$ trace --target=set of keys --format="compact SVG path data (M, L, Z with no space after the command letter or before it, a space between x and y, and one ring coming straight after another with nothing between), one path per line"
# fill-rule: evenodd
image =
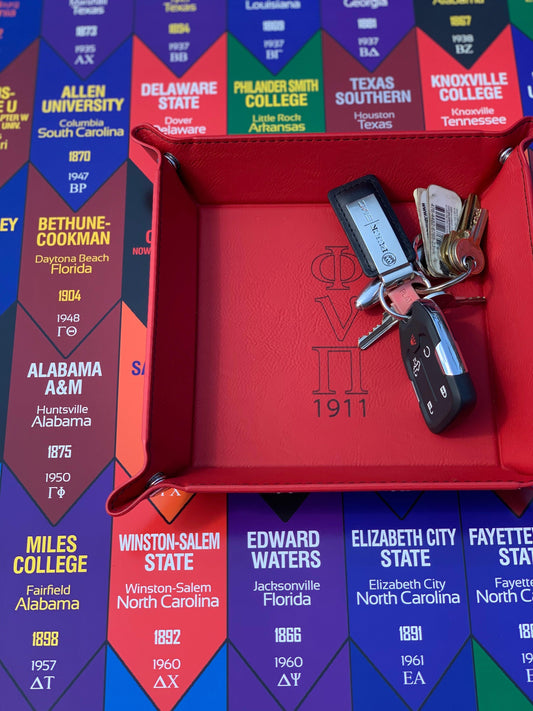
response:
M486 227L488 216L487 211L480 206L478 197L471 193L464 203L456 192L431 184L427 189L417 188L413 193L420 225L420 237L423 247L424 267L429 276L440 278L462 275L467 269L466 258L470 262L471 274L476 275L483 271L485 264L484 254L480 246L480 242Z
M368 348L394 327L399 327L401 353L405 368L414 388L424 420L432 432L440 433L463 411L475 404L476 394L470 375L440 307L477 303L483 298L460 299L447 292L448 288L483 270L485 262L480 243L487 221L487 211L480 207L478 197L471 194L464 202L454 193L438 186L415 190L414 195L422 232L413 244L409 241L376 176L368 175L330 191L328 197L366 276L372 279L357 298L357 307L363 310L380 303L384 310L382 321L369 333L360 338L358 344L362 350ZM435 278L442 280L433 284Z

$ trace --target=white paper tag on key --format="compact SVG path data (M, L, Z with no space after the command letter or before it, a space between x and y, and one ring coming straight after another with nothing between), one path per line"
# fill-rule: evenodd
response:
M454 192L437 185L430 185L427 190L427 198L428 232L427 243L424 241L424 250L427 268L432 275L438 277L446 277L451 274L440 258L443 239L451 231L457 229L462 211L462 199Z
M427 189L423 188L418 188L413 191L413 195L417 211L418 218L420 226L420 231L422 240L424 247L424 251L426 251L426 245L428 242L428 212L427 193Z

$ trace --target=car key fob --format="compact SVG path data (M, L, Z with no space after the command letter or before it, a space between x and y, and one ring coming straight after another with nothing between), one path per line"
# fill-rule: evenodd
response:
M424 420L431 431L437 434L443 430L463 411L473 406L476 400L476 393L469 373L443 314L437 305L429 299L415 301L405 319L401 321L399 326L401 351L406 370L414 388Z

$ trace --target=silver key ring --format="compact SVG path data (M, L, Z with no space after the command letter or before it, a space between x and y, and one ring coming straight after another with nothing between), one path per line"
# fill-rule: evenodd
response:
M408 320L409 316L400 313L391 307L385 300L385 284L382 282L379 289L379 299L383 309L395 318L399 320ZM431 289L431 284L428 278L422 272L414 272L413 276L410 281L412 282L416 281L420 281L426 285L426 289Z
M458 276L436 285L417 290L420 294L424 296L448 289L450 287L462 282L469 277L476 265L476 263L474 259L470 257L465 257L463 261L466 271Z

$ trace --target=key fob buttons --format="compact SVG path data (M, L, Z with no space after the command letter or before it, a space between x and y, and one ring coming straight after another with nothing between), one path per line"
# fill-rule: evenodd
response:
M400 339L402 356L406 370L414 388L420 408L429 429L435 433L440 432L451 423L461 411L473 405L476 399L475 392L469 373L442 313L436 305L429 300L422 300L414 303L409 313L409 318L400 324Z

